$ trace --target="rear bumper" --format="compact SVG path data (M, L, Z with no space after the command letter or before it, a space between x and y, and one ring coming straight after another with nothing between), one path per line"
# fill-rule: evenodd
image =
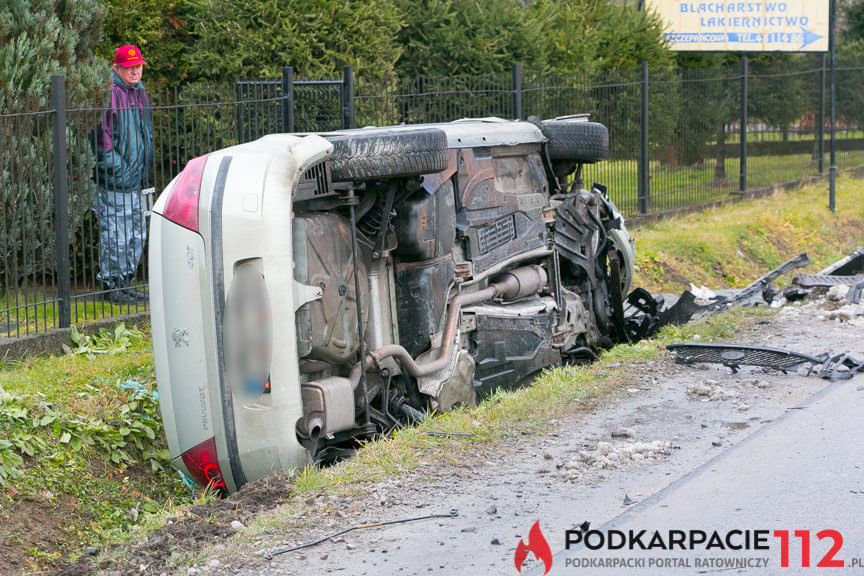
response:
M152 214L149 240L151 317L155 367L160 396L160 405L168 447L176 466L188 473L179 457L185 452L210 438L214 438L220 465L227 483L231 478L221 415L219 389L212 384L218 381L217 359L212 307L211 277L206 262L206 251L203 237L167 220L158 214Z

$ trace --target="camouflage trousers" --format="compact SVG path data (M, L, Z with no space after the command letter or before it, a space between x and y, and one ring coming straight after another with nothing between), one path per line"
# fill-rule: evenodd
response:
M146 239L145 223L140 194L136 191L132 192L117 192L105 189L100 186L94 202L99 224L99 261L100 269L97 277L106 289L122 287L130 284L140 261Z

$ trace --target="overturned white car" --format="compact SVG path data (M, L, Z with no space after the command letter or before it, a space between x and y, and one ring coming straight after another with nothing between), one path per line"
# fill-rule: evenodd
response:
M496 388L521 386L546 366L589 358L615 338L621 303L632 278L634 251L621 217L599 184L585 191L579 178L582 164L603 160L609 147L606 127L580 116L534 123L493 119L300 135L273 135L192 160L159 197L151 223L150 250L152 328L161 405L169 448L179 468L199 482L226 493L276 470L339 457L352 443L422 417L425 412L472 404Z

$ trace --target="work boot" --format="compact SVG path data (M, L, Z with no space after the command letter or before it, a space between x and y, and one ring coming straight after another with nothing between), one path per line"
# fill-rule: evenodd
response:
M123 304L134 304L138 301L133 295L128 293L126 289L113 289L110 291L103 293L103 300L114 303Z
M145 301L149 300L149 294L146 292L141 290L134 286L130 284L124 291L127 294L137 301Z
M102 287L103 291L101 296L104 301L121 304L135 304L137 301L134 295L127 293L127 289L124 282L120 279L113 281L102 281Z

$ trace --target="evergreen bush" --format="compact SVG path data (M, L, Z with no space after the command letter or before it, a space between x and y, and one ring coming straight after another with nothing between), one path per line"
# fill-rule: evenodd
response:
M43 284L53 275L54 258L52 124L48 112L50 105L50 77L56 74L65 75L69 103L83 102L97 94L107 79L107 67L104 61L94 59L94 49L99 41L104 9L98 0L3 0L0 4L0 251L6 264L0 269L0 291L5 292L31 281ZM90 205L90 188L88 184L92 167L92 158L86 139L63 126L67 136L67 152L70 186L75 186L69 198L69 234L73 237Z

